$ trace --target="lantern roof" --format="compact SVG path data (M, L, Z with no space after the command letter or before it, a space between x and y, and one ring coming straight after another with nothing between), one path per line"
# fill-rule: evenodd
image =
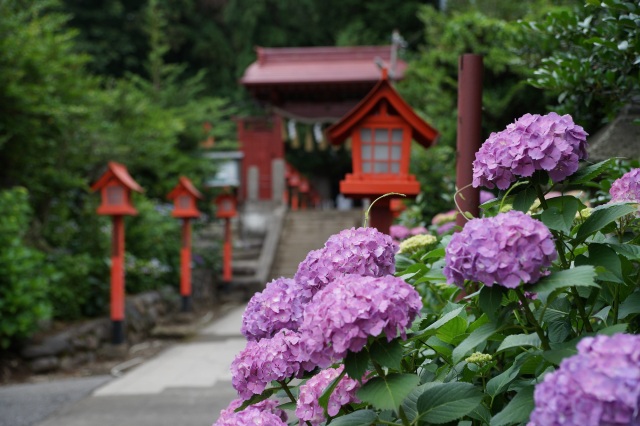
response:
M171 200L175 198L181 194L181 193L186 192L190 195L194 197L199 199L203 199L203 195L199 192L193 184L188 178L184 176L180 176L178 184L174 188L166 197Z
M354 128L358 126L360 122L370 115L382 100L386 100L393 109L408 123L412 130L412 139L424 147L427 148L434 144L439 136L438 131L420 117L392 86L387 73L386 69L383 69L382 77L369 93L349 112L339 121L327 128L327 134L332 144L337 145L344 143L350 136Z
M130 190L138 192L144 192L144 190L129 174L126 166L116 162L109 162L107 170L100 178L99 180L92 185L91 190L96 191L101 189L109 183L113 179L115 179Z

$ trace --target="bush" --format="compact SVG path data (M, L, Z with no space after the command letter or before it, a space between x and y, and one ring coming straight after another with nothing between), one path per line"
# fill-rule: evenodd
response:
M28 202L28 192L23 188L15 188L0 192L0 260L0 347L6 348L16 340L26 337L37 329L39 322L50 317L51 307L47 297L47 289L49 282L48 276L50 269L44 262L45 257L43 253L29 246L25 238L31 217L31 212Z
M395 254L395 276L376 274L375 263L386 262L376 238L330 238L323 249L311 253L286 290L310 302L290 303L288 309L277 304L286 296L275 291L253 304L243 329L269 329L273 336L251 341L232 363L232 383L241 396L221 416L216 425L243 424L244 416L286 418L284 409L307 425L493 425L631 425L640 422L640 284L640 214L640 169L627 173L611 185L610 200L591 208L567 192L610 174L619 175L615 160L587 165L570 174L585 156L585 133L567 116L523 116L495 146L488 140L473 165L485 184L506 187L497 200L484 203L482 217L469 220L460 233L440 237L435 248L430 238L421 249L414 246L409 254ZM290 317L297 320L291 329L275 330L270 326ZM334 267L331 278L327 274L327 262L340 263L351 275L342 275ZM265 402L281 398L288 403L270 405ZM565 193L552 198L552 188ZM500 155L486 155L494 148ZM268 424L285 425L283 420Z

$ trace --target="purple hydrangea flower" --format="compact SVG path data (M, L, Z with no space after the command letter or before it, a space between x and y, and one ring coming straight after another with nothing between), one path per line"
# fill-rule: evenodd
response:
M425 234L429 233L428 232L428 230L423 226L419 226L412 228L410 231L410 235L413 236Z
M406 239L410 234L410 231L406 226L402 225L391 225L389 229L389 234L394 240L399 241Z
M330 368L322 371L311 378L299 388L299 395L295 412L297 417L302 421L307 421L313 426L317 426L326 421L323 408L319 405L319 400L322 395L331 382L335 379L342 373L345 366L341 365L337 368ZM355 393L359 389L360 385L357 380L352 379L345 375L337 385L329 398L327 409L327 413L331 416L337 415L343 405L360 402Z
M543 381L536 386L534 395L535 407L531 414L528 426L635 426L640 425L640 335L617 334L612 336L586 337L579 342L577 354L562 361L558 370L545 376Z
M618 179L614 181L610 188L611 202L629 202L640 203L640 168L636 168L628 172Z
M548 268L557 255L551 233L542 223L519 211L510 211L493 217L469 220L460 233L454 234L445 251L445 259L446 265L443 271L448 282L463 286L465 279L481 282L488 286L495 284L510 288L516 288L522 283L535 283L543 276L548 274Z
M349 350L357 353L364 347L369 336L377 336L384 332L389 342L399 334L405 339L407 329L420 311L422 304L420 296L414 288L399 278L388 275L383 277L366 277L355 275L348 275L337 278L316 294L306 307L303 320L299 330L304 339L304 358L321 367L327 367L335 360L343 358Z
M299 333L284 329L275 334L271 339L265 338L258 341L248 341L247 346L236 356L231 365L232 384L242 398L247 399L253 395L262 393L268 383L275 380L282 380L293 377L300 377L304 370L312 370L315 365L299 360L303 359L301 349L301 337Z
M222 410L218 419L212 426L286 426L287 416L283 410L277 408L279 402L272 400L265 400L247 407L243 410L238 412L234 411L241 406L244 400L239 397L231 402L227 408Z
M456 224L455 220L454 222L449 222L445 223L437 228L436 231L438 235L442 235L451 231L455 228Z
M561 116L553 112L543 116L526 114L500 132L491 134L476 154L473 164L473 186L497 187L503 190L508 188L519 177L531 177L536 170L545 170L554 182L561 181L577 171L579 160L587 158L586 141L587 134L581 126L575 124L569 115Z
M483 204L489 201L493 200L497 198L494 194L490 192L485 190L481 190L479 196L479 200L480 204Z
M395 274L395 254L398 248L390 236L380 232L374 228L351 228L331 236L327 241L322 249L311 251L300 264L294 278L299 283L314 294L336 278L349 274L377 277Z
M282 329L297 330L299 323L302 319L303 305L307 303L310 298L310 292L303 292L300 285L294 280L287 278L278 278L269 283L263 291L254 295L249 302L243 316L241 332L249 340L259 340L263 338L270 338L278 331Z

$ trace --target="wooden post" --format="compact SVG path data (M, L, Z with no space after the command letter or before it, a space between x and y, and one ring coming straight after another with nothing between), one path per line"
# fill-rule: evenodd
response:
M481 131L483 60L482 55L472 54L463 54L459 59L458 92L457 155L456 174L456 187L458 191L456 201L462 212L469 212L474 218L479 216L479 197L480 189L471 187L473 177L472 164L475 158L475 154L481 146ZM459 213L456 219L456 225L463 227L468 220Z
M112 324L112 344L120 344L124 342L125 288L124 253L125 253L124 224L122 215L114 215L113 217L111 267L111 276L110 313Z
M182 312L188 312L192 310L192 297L191 274L191 227L190 218L184 217L182 225L182 236L181 259L180 291L182 299Z
M231 225L230 218L225 218L225 224L223 252L223 281L228 282L232 281L232 269L231 260L232 254L231 231Z
M388 196L377 200L371 207L369 211L369 226L375 228L382 233L389 234L391 225L393 224L393 213L390 207L390 200Z

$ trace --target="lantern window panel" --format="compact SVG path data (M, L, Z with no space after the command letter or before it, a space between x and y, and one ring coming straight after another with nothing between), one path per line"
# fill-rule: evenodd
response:
M372 171L372 166L371 168L372 163L370 161L366 161L362 163L363 174L364 173L371 173Z
M401 153L402 151L401 146L396 145L392 145L391 148L391 160L395 160L399 161L401 158Z
M375 143L385 143L389 142L389 134L388 129L375 129Z
M396 173L396 174L400 173L400 166L399 162L391 162L391 173Z
M123 205L125 202L125 196L124 189L120 186L108 186L105 188L106 196L106 205Z
M371 142L371 129L367 128L362 128L360 132L361 141L364 142Z
M231 200L227 199L226 199L222 201L220 205L220 210L224 212L229 212L233 210L233 203Z
M392 135L391 139L392 143L396 144L397 143L401 143L403 139L403 129L401 128L393 128L395 129L391 129L391 135Z
M182 195L178 197L177 198L177 202L176 204L179 209L189 209L191 206L191 197L188 195Z
M385 145L375 145L374 150L374 159L377 160L388 160L389 158L389 147Z

